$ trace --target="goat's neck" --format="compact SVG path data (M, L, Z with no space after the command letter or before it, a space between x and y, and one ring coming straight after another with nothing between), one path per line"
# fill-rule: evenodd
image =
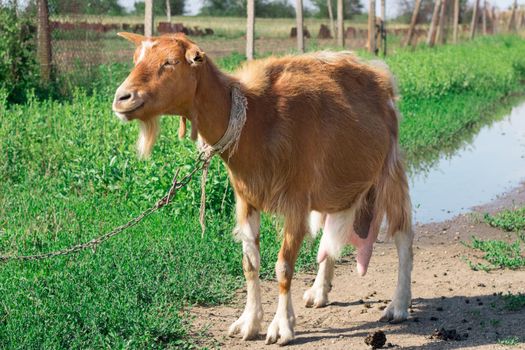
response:
M198 73L198 78L197 89L193 105L192 127L197 127L199 133L206 143L213 145L219 141L226 131L228 126L231 106L231 79L223 73L211 62L205 62Z

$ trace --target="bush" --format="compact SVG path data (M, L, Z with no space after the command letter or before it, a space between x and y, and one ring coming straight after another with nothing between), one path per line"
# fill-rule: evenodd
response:
M26 96L26 91L36 87L37 77L38 74L36 61L35 32L35 28L27 17L17 17L13 9L5 6L0 5L0 89L4 90L7 94L7 100L10 102L22 102Z

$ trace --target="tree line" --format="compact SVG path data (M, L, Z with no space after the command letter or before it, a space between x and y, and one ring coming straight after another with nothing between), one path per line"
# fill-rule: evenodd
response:
M133 9L129 12L120 4L118 0L48 0L50 15L71 14L108 15L116 16L129 14L140 15L144 15L145 9L145 4L143 0L135 1ZM205 16L228 16L245 17L247 9L247 0L204 0L203 5L198 14ZM291 18L295 17L295 10L291 0L255 0L255 10L257 17L278 18ZM313 8L304 10L304 16L326 18L328 14L327 0L312 0ZM344 17L349 20L354 16L363 13L364 7L360 0L344 0ZM183 15L184 13L187 0L168 0L171 15ZM167 0L155 0L153 3L153 11L154 15L159 16L166 15L167 4ZM36 0L30 0L29 3L36 7ZM335 13L335 0L332 5Z

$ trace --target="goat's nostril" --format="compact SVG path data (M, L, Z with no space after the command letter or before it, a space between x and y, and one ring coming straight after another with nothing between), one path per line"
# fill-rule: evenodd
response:
M121 102L128 100L133 96L129 93L126 93L118 97L118 101Z

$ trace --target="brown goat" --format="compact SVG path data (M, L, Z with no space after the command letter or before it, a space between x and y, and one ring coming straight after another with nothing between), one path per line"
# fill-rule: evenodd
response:
M398 322L406 319L411 297L410 288L413 232L411 222L411 208L406 177L398 150L398 117L395 105L395 90L389 70L377 64L365 64L348 52L325 52L252 61L230 76L220 71L197 45L181 34L149 38L129 33L120 33L138 46L134 56L135 67L116 92L113 109L122 120L137 119L142 127L138 147L142 155L149 154L158 131L158 117L164 114L181 115L189 120L204 142L213 145L222 137L229 123L232 85L239 86L247 101L247 117L235 152L224 152L221 156L227 166L236 197L237 233L243 244L243 268L247 283L247 301L245 310L228 331L231 336L239 332L244 339L252 339L259 334L262 317L259 272L259 223L262 210L284 216L283 240L276 265L276 274L279 287L279 300L276 314L267 331L266 342L285 344L292 340L295 320L290 291L295 262L303 239L308 232L314 234L323 226L323 235L318 255L319 273L312 287L303 295L307 306L321 307L326 305L332 279L335 259L345 245L350 243L357 247L358 272L363 275L366 271L383 218L387 218L387 233L394 237L399 257L398 285L392 301L383 312L381 320Z

